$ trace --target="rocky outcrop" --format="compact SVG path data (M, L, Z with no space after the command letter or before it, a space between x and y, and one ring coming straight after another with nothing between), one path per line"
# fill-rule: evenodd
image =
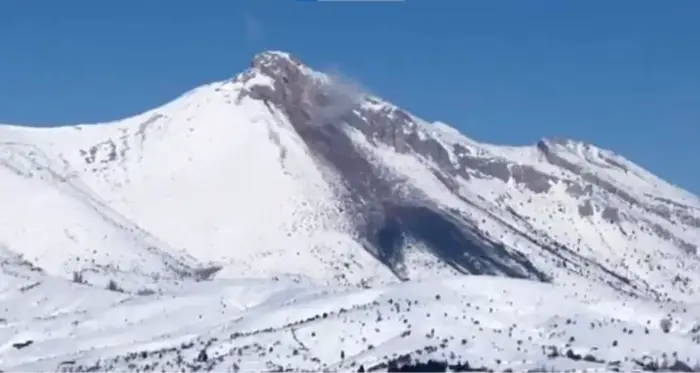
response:
M476 178L519 187L534 197L547 198L556 185L565 185L566 194L579 201L574 219L591 219L597 216L624 231L621 224L631 222L645 226L659 238L668 241L683 251L694 252L697 245L675 234L657 222L621 209L621 204L675 222L697 228L699 218L683 205L657 199L654 205L630 192L626 188L598 175L596 168L614 169L627 174L634 173L623 162L610 158L589 161L590 166L572 163L558 149L570 145L570 140L542 139L531 150L544 164L557 170L553 172L531 163L483 149L476 149L467 142L448 144L431 132L426 123L403 110L363 92L352 85L330 76L314 72L294 57L282 52L265 52L254 57L250 70L236 78L246 86L239 94L263 101L269 108L282 111L319 162L330 167L344 181L344 189L337 192L344 203L346 213L352 217L357 233L371 252L395 271L402 258L402 239L415 239L427 245L435 255L461 273L490 274L534 278L547 282L549 276L519 252L484 234L469 216L445 209L399 174L370 162L367 155L353 142L349 132L359 132L368 143L389 147L398 154L407 154L423 160L432 170L435 177L459 198L473 204L460 190L466 181ZM540 238L541 232L525 231L522 235L544 247L544 252L557 258L563 246ZM584 260L569 255L560 265L572 271L583 266ZM619 276L612 271L606 270L598 273L602 282L619 282ZM512 203L505 194L501 198L507 204ZM592 146L581 144L588 152ZM632 288L645 288L642 283Z
M272 79L272 84L253 84L240 93L261 100L285 113L291 124L319 161L336 171L346 186L339 194L345 204L344 208L354 221L356 230L370 252L395 271L402 260L401 243L408 238L426 242L435 254L461 273L502 275L547 280L546 275L539 270L525 257L485 238L480 231L461 217L445 210L424 196L423 192L402 181L401 176L373 164L354 143L343 127L348 126L360 131L368 140L392 146L399 153L413 152L432 160L445 168L437 170L443 175L455 174L456 169L450 169L448 152L436 140L428 138L421 140L415 120L408 114L398 109L374 110L362 107L365 102L378 103L334 81L324 81L310 73L296 58L281 53L269 52L255 56L252 67ZM245 74L238 78L244 81L253 77ZM396 192L399 185L408 191L401 193Z

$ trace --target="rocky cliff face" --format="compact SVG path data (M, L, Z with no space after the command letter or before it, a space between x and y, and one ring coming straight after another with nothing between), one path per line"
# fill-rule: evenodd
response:
M497 238L491 237L469 212L475 209L492 219L500 220L519 240L540 248L538 253L564 271L594 277L633 292L649 292L659 296L664 292L647 283L646 275L630 269L630 262L674 274L678 269L666 267L654 257L689 257L689 272L696 272L700 206L697 199L680 191L619 156L591 145L563 139L544 139L531 147L509 148L480 144L438 124L428 123L399 108L314 72L295 58L283 53L269 52L254 57L251 70L237 78L244 83L258 74L271 78L272 84L249 84L239 94L261 100L270 108L284 113L297 132L319 161L330 165L345 183L342 198L366 245L387 265L395 269L402 259L402 239L411 238L423 242L434 254L460 272L497 274L535 278L546 281L556 276L551 271L533 263L518 245L505 245ZM358 136L373 147L386 147L391 152L417 159L459 203L449 207L440 203L404 175L379 162L373 163L354 139ZM585 231L575 232L582 223L589 225ZM558 226L555 232L547 232L546 226ZM659 250L657 245L664 245L668 250ZM614 258L606 257L614 251Z
M450 164L448 151L434 139L426 135L412 116L401 110L355 91L326 76L319 76L310 71L295 58L281 53L264 53L253 58L251 75L240 77L244 81L254 74L264 74L272 79L273 85L252 85L240 93L263 101L286 115L289 121L319 162L329 165L344 183L339 197L355 225L355 229L368 249L395 272L403 259L404 240L410 238L423 242L434 254L462 273L489 274L546 279L545 274L536 269L526 257L489 239L456 212L439 206L428 196L404 177L381 164L373 164L354 141L348 130L355 130L372 145L382 143L398 153L425 158L435 163L435 172L447 181L465 171Z

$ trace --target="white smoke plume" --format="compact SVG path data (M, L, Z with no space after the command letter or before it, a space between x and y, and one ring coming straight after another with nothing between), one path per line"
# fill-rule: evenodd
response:
M262 23L255 17L251 14L246 14L244 20L243 24L244 28L244 36L247 44L252 47L258 47L264 40L264 28Z
M314 81L307 91L307 100L311 109L311 121L313 125L333 125L343 122L345 118L361 105L369 93L357 80L350 78L346 75L341 73L338 68L334 68L324 71L326 79L319 79Z

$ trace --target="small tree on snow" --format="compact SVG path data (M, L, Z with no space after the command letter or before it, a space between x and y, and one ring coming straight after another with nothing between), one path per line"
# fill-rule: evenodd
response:
M107 289L111 291L121 292L123 291L113 279L112 279L108 282Z
M73 282L75 283L84 284L84 281L82 273L76 271L74 272L73 273Z
M665 317L660 320L659 325L661 329L664 333L669 333L672 327L672 321L670 317Z

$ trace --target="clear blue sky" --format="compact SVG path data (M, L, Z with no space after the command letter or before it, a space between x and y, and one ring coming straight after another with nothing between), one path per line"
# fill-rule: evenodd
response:
M118 119L159 105L200 84L230 77L246 68L253 54L266 48L290 51L315 68L336 67L383 97L427 119L448 122L477 140L514 144L530 144L545 136L561 136L584 140L614 150L695 193L700 191L700 0L647 1L643 0L530 1L410 0L403 2L314 3L290 0L166 1L64 1L0 0L0 122L43 126Z

